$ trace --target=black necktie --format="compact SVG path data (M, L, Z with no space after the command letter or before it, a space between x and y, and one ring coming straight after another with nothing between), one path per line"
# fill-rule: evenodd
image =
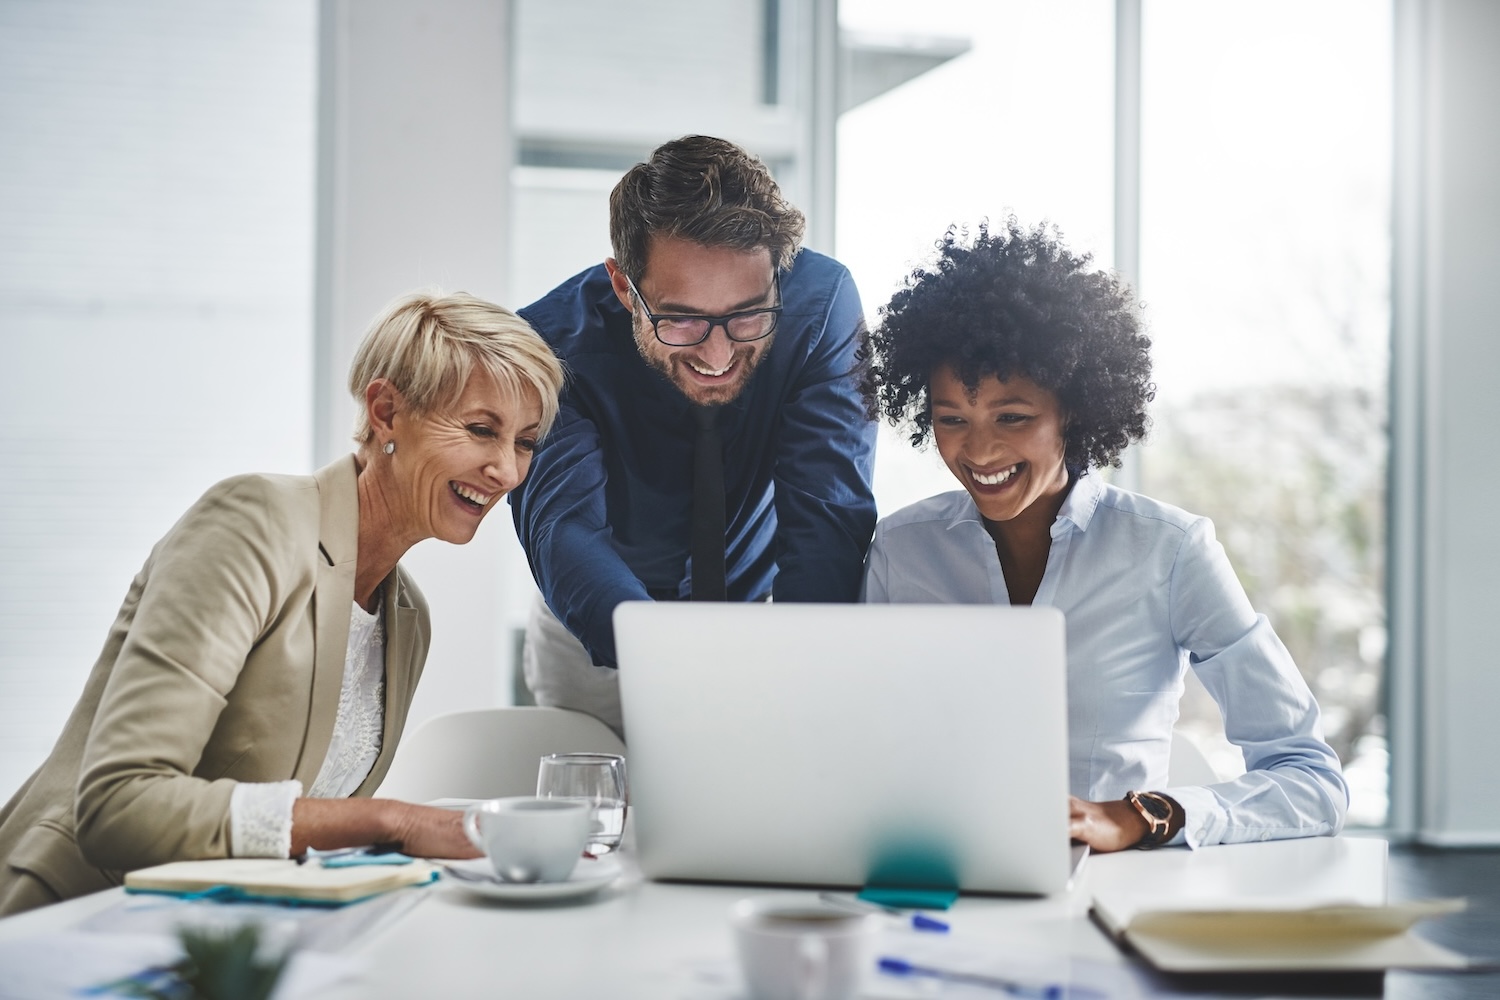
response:
M699 406L693 409L698 425L694 463L693 511L691 546L691 599L722 601L727 599L725 571L725 501L722 452L717 419L718 408Z

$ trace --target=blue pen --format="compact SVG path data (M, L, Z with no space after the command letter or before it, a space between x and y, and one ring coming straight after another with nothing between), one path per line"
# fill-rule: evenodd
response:
M820 892L819 896L820 900L851 912L860 913L877 913L891 915L907 921L907 915L901 910L872 903L852 897L843 896L829 892ZM950 925L944 921L918 912L910 915L909 922L913 930L941 933L950 931Z
M881 957L878 962L879 971L896 976L923 977L996 989L1014 996L1038 1000L1083 1000L1102 996L1094 990L1058 984L1028 984L998 977L918 965L897 957Z

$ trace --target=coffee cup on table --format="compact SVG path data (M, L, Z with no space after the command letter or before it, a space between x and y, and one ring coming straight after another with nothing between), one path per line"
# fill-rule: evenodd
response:
M881 926L879 916L856 914L828 907L807 896L775 895L742 899L729 911L740 965L750 996L756 1000L848 1000L858 995L873 966L874 942Z
M509 882L556 882L568 879L579 861L592 829L590 806L584 801L523 796L489 800L471 805L464 812L463 825L466 835L476 848L485 852L498 876Z

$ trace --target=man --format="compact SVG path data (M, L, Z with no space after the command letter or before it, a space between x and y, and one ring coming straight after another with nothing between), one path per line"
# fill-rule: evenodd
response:
M665 144L624 176L610 196L612 258L566 282L521 312L565 361L570 376L557 422L536 455L525 486L511 494L516 527L541 593L527 627L526 679L539 703L586 711L622 733L611 613L622 601L704 599L847 602L857 600L864 555L876 520L871 485L875 431L859 397L855 372L863 325L859 296L846 269L830 258L799 248L805 223L758 159L725 140L692 135ZM706 669L715 651L704 649Z

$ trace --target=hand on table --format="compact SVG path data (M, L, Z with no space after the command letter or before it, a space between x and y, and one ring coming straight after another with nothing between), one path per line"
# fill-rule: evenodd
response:
M412 804L395 800L362 798L332 799L298 798L293 806L291 856L297 856L310 847L322 850L377 844L398 843L402 852L414 857L465 859L479 857L482 853L471 844L462 828L463 814L459 811Z
M463 830L463 811L391 801L391 806L400 807L395 810L395 825L390 839L401 844L403 853L415 857L455 859L469 859L483 856L483 852L474 847Z
M1145 836L1149 829L1145 820L1127 800L1091 802L1070 796L1070 834L1073 839L1085 843L1096 852L1113 852L1133 847Z

